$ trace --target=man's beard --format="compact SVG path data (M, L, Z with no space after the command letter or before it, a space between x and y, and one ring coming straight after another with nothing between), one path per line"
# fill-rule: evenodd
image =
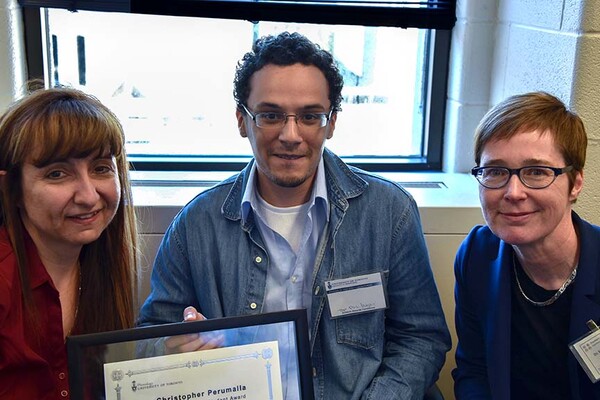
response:
M270 180L277 185L282 187L289 188L294 188L299 186L306 182L309 176L303 176L295 177L297 176L289 177L282 177L275 175L271 175Z

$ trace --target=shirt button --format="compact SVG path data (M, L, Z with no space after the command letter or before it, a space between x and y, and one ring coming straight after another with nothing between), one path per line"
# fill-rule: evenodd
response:
M261 263L262 261L262 257L258 256L255 257L255 262L257 263Z
M298 279L298 277L294 275L294 276L291 277L291 279L292 283L296 283Z
M62 390L61 392L61 396L63 397L67 397L68 395L68 391L66 390Z
M66 374L62 372L58 374L58 376L60 380L64 380L66 376Z
M257 308L257 304L253 302L250 304L250 308L253 310Z

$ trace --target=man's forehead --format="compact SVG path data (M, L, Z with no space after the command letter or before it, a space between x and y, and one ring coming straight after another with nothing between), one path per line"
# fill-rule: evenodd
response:
M324 107L329 107L329 85L322 71L313 65L307 65L297 64L286 66L282 66L269 64L254 73L250 80L250 88L248 102L254 105L261 103L268 103L281 105L281 102L289 102L300 103L303 105L320 105Z

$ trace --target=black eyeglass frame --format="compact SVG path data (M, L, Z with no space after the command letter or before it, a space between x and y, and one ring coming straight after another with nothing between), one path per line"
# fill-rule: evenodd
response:
M240 104L241 106L248 116L250 116L256 126L263 129L275 128L275 126L262 126L257 123L257 117L262 114L278 114L284 116L284 121L281 127L282 128L286 125L289 117L294 117L296 124L300 127L299 121L299 117L306 115L317 115L325 117L325 123L317 128L324 128L329 123L332 115L335 110L332 108L328 113L316 112L311 112L296 114L290 114L283 112L277 112L273 111L265 112L254 113L249 110L245 104Z
M571 165L560 168L556 167L532 165L514 169L498 166L493 166L475 167L471 169L471 173L482 186L488 189L498 189L502 188L508 184L513 175L517 175L521 183L528 188L533 189L544 189L550 186L556 179L560 175L572 171L574 167ZM541 168L552 171L554 175L553 179L547 185L539 187L532 186L524 181L521 175L521 171L525 169L529 169L532 168ZM503 184L499 186L489 186L485 184L480 180L481 172L487 169L500 169L508 172L508 176Z

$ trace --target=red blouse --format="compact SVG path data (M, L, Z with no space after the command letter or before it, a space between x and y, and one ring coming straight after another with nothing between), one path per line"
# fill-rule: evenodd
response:
M28 236L26 243L26 249L30 265L29 273L33 296L38 312L39 326L41 330L41 339L38 343L30 328L25 327L24 310L22 298L22 289L15 255L12 250L4 227L0 227L0 398L4 400L23 400L27 399L46 400L69 399L69 395L66 348L63 337L61 306L58 293L39 257L35 246Z

